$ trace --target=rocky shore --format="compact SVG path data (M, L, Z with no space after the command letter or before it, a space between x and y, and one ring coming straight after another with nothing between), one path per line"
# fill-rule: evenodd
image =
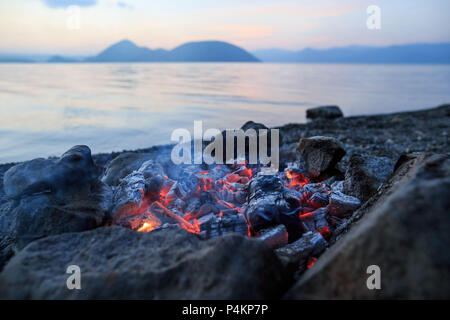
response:
M168 164L172 145L159 146L127 152L91 155L89 147L77 145L56 159L36 159L22 163L0 165L0 298L74 298L237 299L284 298L288 299L367 298L448 298L450 294L449 216L450 198L450 145L448 135L450 124L450 104L435 108L413 112L369 116L345 117L337 106L318 107L307 112L310 123L279 126L281 171L294 164L308 181L295 180L287 170L287 177L301 186L288 191L279 179L253 178L251 174L234 175L248 195L244 205L246 219L257 219L266 227L267 213L289 211L299 192L311 193L302 201L300 220L294 214L295 222L302 224L297 235L288 228L293 226L285 221L254 239L234 233L203 241L196 235L178 228L167 228L143 233L113 225L112 214L120 211L127 199L145 200L139 190L150 194L155 187L159 193L165 182L160 179L167 173L166 180L185 173ZM81 264L88 285L84 290L72 291L61 285L66 277L65 268L71 264ZM380 266L383 275L382 290L368 290L366 269L373 265ZM265 125L248 122L242 128L261 128Z

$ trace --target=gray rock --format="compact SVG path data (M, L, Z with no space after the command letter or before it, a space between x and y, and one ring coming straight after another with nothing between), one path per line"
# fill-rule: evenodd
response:
M111 207L112 193L110 188L98 180L100 172L92 160L90 149L85 146L75 146L65 153L59 159L51 160L37 159L19 164L9 169L4 175L4 186L10 200L0 205L0 232L3 237L8 237L14 240L14 247L21 248L33 240L66 232L82 231L94 228L102 224Z
M94 164L89 147L80 145L72 148L66 152L58 160L44 159L40 158L18 164L9 169L3 176L4 191L7 197L16 199L25 196L37 193L48 192L58 193L72 191L78 191L80 187L85 187L98 178L102 171Z
M254 129L258 135L258 131L261 129L264 129L269 130L268 127L261 123L257 123L253 121L248 121L240 128L244 131L248 130L249 129Z
M141 233L118 227L105 227L82 233L70 233L46 238L32 243L11 259L0 276L0 297L16 299L254 299L279 298L286 287L282 264L267 245L257 240L235 235L230 235L207 241L200 240L195 236L177 228L171 228L145 233ZM78 265L81 270L81 290L68 290L66 284L67 277L66 270L69 265Z
M394 162L390 159L386 157L382 157L354 154L350 158L347 170L345 174L344 189L344 193L358 198L363 202L369 199L377 190L382 183L386 181L388 177L392 174L394 167Z
M341 110L338 106L320 106L322 107L318 107L306 110L306 117L313 120L320 119L334 119L343 117L343 114Z
M2 271L4 266L9 259L13 256L15 252L14 247L14 241L11 237L5 236L0 235L0 272Z
M305 164L306 170L308 175L313 178L319 177L327 171L332 170L346 153L341 144L337 139L331 137L317 136L300 139L297 148Z
M15 240L15 243L19 249L34 240L42 238L47 236L70 232L82 231L92 229L102 224L109 209L111 201L111 192L109 187L97 181L97 184L92 186L91 190L83 192L70 194L66 198L56 197L52 194L43 194L26 197L19 200L10 201L0 206L0 229L2 233Z
M450 245L450 217L449 213L450 201L450 160L448 155L425 154L417 158L401 164L389 181L389 188L383 188L383 193L371 207L373 211L368 211L330 250L320 257L313 268L304 274L297 284L285 296L289 299L303 299L307 298L324 299L450 299L450 254L448 249ZM372 265L380 266L381 273L381 290L369 290L366 284L368 277L367 268Z
M332 215L340 217L347 215L351 213L360 207L361 203L358 198L346 195L338 191L333 191L329 197L329 203L327 207L327 211Z

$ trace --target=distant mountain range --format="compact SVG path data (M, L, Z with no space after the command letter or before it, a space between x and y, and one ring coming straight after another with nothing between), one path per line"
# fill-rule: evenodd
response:
M172 50L168 50L160 49L152 50L146 47L140 47L128 40L124 40L110 46L95 56L79 60L69 58L60 56L55 56L48 60L48 62L56 63L77 62L259 62L259 60L243 49L234 45L225 42L217 41L212 41L190 42L179 46Z
M256 62L260 61L267 62L279 62L326 63L450 63L450 43L397 45L385 47L351 46L326 49L316 49L308 48L298 51L292 51L280 49L270 49L258 50L251 53L237 46L222 41L209 41L191 42L180 45L172 50L158 49L153 50L146 47L140 47L128 40L124 40L110 46L95 56L84 58L65 57L57 55L47 58L32 59L28 56L0 55L0 62L46 62L50 63L101 62Z
M325 49L316 49L308 48L298 51L291 51L280 49L265 49L252 52L255 56L264 62L291 62L314 63L450 63L450 43L439 43L437 44L418 44L398 45L385 47L353 46Z

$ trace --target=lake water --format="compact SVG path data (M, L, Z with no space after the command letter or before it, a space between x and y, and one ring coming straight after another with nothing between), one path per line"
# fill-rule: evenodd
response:
M0 163L58 155L77 144L88 144L94 153L137 149L170 142L171 131L177 128L186 128L193 131L193 120L203 120L204 128L239 128L246 120L252 120L272 126L295 122L305 122L305 110L313 106L335 104L340 106L345 115L354 115L386 113L427 108L450 102L450 65L365 65L325 64L283 64L211 63L189 64L155 63L137 63L133 64L0 64Z

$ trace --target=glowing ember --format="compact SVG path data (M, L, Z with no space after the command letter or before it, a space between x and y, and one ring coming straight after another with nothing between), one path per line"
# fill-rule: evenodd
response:
M302 174L301 173L297 173L292 170L287 170L286 172L286 176L289 180L289 182L287 186L289 188L294 188L298 186L301 187L309 183L308 179Z
M115 213L114 222L140 232L149 232L161 227L177 225L191 233L198 234L202 236L237 231L250 237L258 234L252 228L244 213L248 200L248 193L250 182L259 174L259 169L255 167L249 168L247 164L237 164L229 166L217 166L207 169L193 166L186 168L178 178L174 179L168 176L162 170L150 171L145 178L144 188L140 190L141 196L139 201L127 203ZM325 210L325 216L312 212L327 205L330 190L326 185L317 183L313 184L296 168L289 168L278 174L284 188L292 190L293 200L297 199L298 205L293 202L291 210L296 210L297 217L302 223L304 230L320 232L324 238L329 238L338 221L328 224ZM147 184L150 179L156 182Z
M314 265L317 260L318 259L314 257L310 257L307 264L307 268L309 269Z
M159 222L147 221L149 222L144 222L144 224L136 231L141 232L148 232L152 231L157 228L162 224Z

